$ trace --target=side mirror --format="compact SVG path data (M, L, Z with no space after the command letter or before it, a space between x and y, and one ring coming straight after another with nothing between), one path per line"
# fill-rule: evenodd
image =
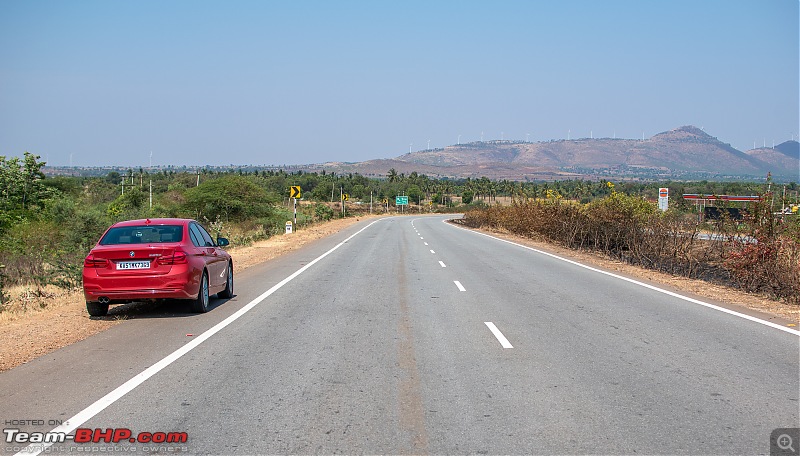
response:
M227 238L219 237L217 239L217 245L221 247L227 246L230 244L228 239Z

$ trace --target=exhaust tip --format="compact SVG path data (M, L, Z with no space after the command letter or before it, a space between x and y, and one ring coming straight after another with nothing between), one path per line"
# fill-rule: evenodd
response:
M103 296L104 297L100 297L98 300L100 304L108 304L110 301L108 297Z

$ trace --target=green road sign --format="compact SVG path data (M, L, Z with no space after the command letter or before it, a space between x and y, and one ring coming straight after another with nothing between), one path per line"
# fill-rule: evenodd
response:
M396 205L408 205L408 196L396 196Z

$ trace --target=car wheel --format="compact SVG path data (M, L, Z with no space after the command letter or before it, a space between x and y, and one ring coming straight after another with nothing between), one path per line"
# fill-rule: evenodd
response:
M193 301L192 308L193 311L199 313L204 313L208 311L209 296L208 281L208 276L205 270L203 272L197 298Z
M102 304L98 302L88 302L87 300L86 304L87 310L90 316L99 317L107 315L109 308L109 304Z
M229 299L234 296L233 291L233 269L231 264L229 262L227 269L226 286L224 290L218 293L218 297L222 299Z

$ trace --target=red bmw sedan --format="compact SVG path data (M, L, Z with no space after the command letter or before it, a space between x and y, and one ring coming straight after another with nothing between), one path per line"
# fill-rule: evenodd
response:
M195 220L166 218L124 221L114 224L107 230L84 260L83 285L88 313L92 316L102 316L107 314L110 304L159 299L179 299L192 300L192 309L196 312L207 312L209 307L209 296L215 294L222 299L233 298L233 263L230 255L220 248L228 245L228 239L218 237L215 241L205 228Z

